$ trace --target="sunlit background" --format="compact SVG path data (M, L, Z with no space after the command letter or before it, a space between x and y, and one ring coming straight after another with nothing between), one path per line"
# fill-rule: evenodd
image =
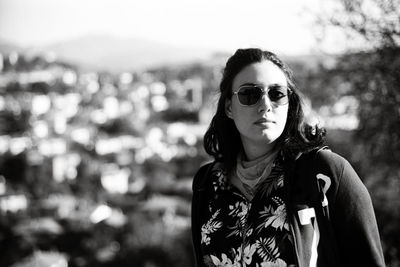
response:
M124 266L147 267L194 266L190 233L190 207L192 178L197 169L211 158L203 151L202 139L215 109L221 72L227 59L237 48L258 47L273 51L283 58L293 70L299 87L305 96L305 104L309 121L328 128L327 140L330 147L351 162L370 191L375 208L387 266L400 266L400 163L400 0L331 0L327 1L263 0L158 0L140 1L116 0L0 0L0 266L39 266L43 267Z

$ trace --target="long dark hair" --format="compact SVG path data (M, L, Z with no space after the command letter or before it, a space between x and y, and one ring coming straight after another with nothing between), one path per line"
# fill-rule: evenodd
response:
M299 93L295 84L292 72L286 64L273 53L256 48L250 48L248 49L239 49L228 60L225 67L220 85L220 95L216 112L204 137L204 148L209 155L213 156L215 160L223 162L228 172L232 170L236 163L236 158L242 147L240 135L232 119L228 118L225 112L225 103L226 99L231 99L232 95L232 84L235 77L243 68L253 63L265 61L270 61L280 68L284 73L287 79L288 85L292 92L289 97L289 107L286 125L282 134L277 141L280 145L285 159L293 159L300 153L310 151L324 144L325 129L309 125L305 121L302 105L302 98Z

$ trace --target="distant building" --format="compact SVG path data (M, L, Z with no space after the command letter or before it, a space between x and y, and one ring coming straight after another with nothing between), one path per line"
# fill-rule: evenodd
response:
M192 79L188 79L184 81L183 85L186 92L186 98L189 103L194 107L196 108L200 108L202 104L202 80L198 78L194 78Z

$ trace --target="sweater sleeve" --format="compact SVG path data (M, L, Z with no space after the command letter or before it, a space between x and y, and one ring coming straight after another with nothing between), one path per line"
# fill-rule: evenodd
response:
M338 177L337 190L334 203L332 221L336 239L338 243L338 251L340 255L342 266L385 266L384 260L377 224L371 199L369 193L357 174L347 160L340 157L340 166L336 169L339 173Z
M210 163L201 167L197 172L194 177L192 184L192 191L193 191L191 207L191 222L192 244L194 254L195 264L196 267L200 267L204 266L203 258L201 252L201 218L205 205L206 184L206 180L209 170L213 165Z

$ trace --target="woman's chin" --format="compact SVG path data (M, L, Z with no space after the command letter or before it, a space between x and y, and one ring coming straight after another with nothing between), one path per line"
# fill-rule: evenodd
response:
M278 133L274 131L271 131L271 129L266 129L262 131L260 135L260 141L270 143L272 143L278 139L281 133Z
M263 131L260 135L254 138L254 141L260 144L261 145L266 145L274 143L279 137L280 136L269 132L267 132Z

